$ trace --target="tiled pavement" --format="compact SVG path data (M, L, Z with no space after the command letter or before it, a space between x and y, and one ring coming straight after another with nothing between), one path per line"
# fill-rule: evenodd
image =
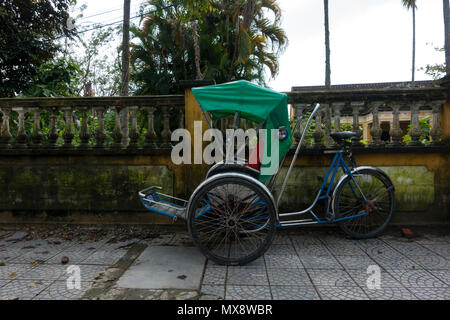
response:
M324 300L366 300L371 299L400 300L443 300L450 300L450 235L441 236L425 235L413 240L408 240L397 236L387 235L380 238L362 241L347 240L340 232L334 234L329 231L304 230L297 232L279 233L269 251L261 258L244 267L223 267L207 261L199 293L217 296L229 300L241 299ZM57 239L18 241L24 234L17 233L0 240L0 299L25 299L46 300L81 299L98 275L124 256L132 243L139 243L162 246L192 246L189 236L182 233L167 232L154 239L110 243L111 235L98 242L68 241ZM72 265L78 265L81 277L81 289L68 289L68 267ZM379 289L369 289L368 284L368 267L378 266L381 273ZM63 266L60 261L63 256L69 257L69 263ZM0 230L0 238L7 233Z
M244 267L222 267L208 261L201 290L205 294L218 295L227 300L252 299L311 300L323 299L328 300L415 300L419 299L430 300L450 300L450 236L425 236L412 240L394 236L383 236L378 239L361 241L349 240L339 233L332 235L317 231L301 233L280 234L264 257ZM380 285L377 290L368 281L373 272L370 266L378 266L380 273Z

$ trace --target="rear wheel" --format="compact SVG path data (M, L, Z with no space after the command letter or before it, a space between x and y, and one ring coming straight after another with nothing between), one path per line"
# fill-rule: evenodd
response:
M340 227L345 233L354 238L359 239L373 238L381 234L390 222L394 211L395 201L394 187L391 181L381 173L376 170L368 169L364 169L353 174L355 182L348 176L342 184L338 186L333 204L334 213ZM365 195L366 201L362 195L361 191Z
M258 258L264 254L272 243L276 230L276 212L273 201L264 188L260 186L258 181L249 177L245 177L234 174L225 175L219 178L212 179L201 187L195 194L190 203L188 213L188 227L195 244L206 257L221 265L244 265Z

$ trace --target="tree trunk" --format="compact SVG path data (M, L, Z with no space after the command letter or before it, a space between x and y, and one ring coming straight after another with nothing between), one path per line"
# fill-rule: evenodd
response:
M416 54L416 10L415 3L413 7L412 6L413 20L413 43L412 62L412 81L414 84L415 80L415 72Z
M330 55L330 43L329 22L329 15L328 4L328 0L324 0L324 5L325 25L325 39L326 59L326 71L325 84L326 88L330 88L331 86L331 76Z
M122 63L122 81L121 96L128 96L129 94L130 65L130 16L131 0L124 0L124 17L123 24ZM124 108L122 111L121 121L122 123L122 133L123 137L122 142L126 147L129 142L129 119L128 108Z
M445 47L446 67L446 72L447 76L450 75L450 9L449 0L443 0L444 17L445 29Z
M203 76L201 72L200 62L201 58L199 43L198 29L197 25L195 21L192 21L191 26L192 24L193 40L194 44L195 60L196 71L198 80L203 80Z

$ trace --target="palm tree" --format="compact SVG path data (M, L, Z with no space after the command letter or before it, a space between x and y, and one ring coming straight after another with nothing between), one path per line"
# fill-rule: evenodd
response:
M330 88L331 86L331 73L330 54L331 56L330 49L330 43L329 22L329 13L328 0L324 0L324 5L325 27L325 38L326 60L326 69L325 84L326 88Z
M445 29L445 46L446 66L446 71L448 77L450 74L450 9L449 0L443 0L444 17Z
M415 70L416 50L416 8L417 10L416 0L402 0L402 3L404 7L408 9L412 9L413 21L413 40L412 61L412 82L416 81L415 80Z

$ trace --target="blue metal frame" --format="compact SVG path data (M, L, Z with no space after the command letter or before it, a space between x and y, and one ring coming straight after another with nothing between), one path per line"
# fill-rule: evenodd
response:
M358 190L353 190L353 186L351 186L356 198L358 193L362 195L363 199L367 202L367 200L364 194L361 190L350 169L344 159L345 148L343 148L339 151L337 151L331 164L328 170L324 180L319 190L316 198L312 205L306 210L299 212L279 214L279 217L298 216L306 214L310 214L313 219L307 220L285 221L278 221L278 226L282 227L306 225L321 224L330 224L352 219L366 215L366 212L362 212L356 215L338 219L320 219L313 211L313 209L319 200L327 200L327 216L330 212L330 204L328 203L331 199L332 188L334 184L338 170L342 168L343 174L349 176L358 188ZM326 188L326 192L324 192Z

